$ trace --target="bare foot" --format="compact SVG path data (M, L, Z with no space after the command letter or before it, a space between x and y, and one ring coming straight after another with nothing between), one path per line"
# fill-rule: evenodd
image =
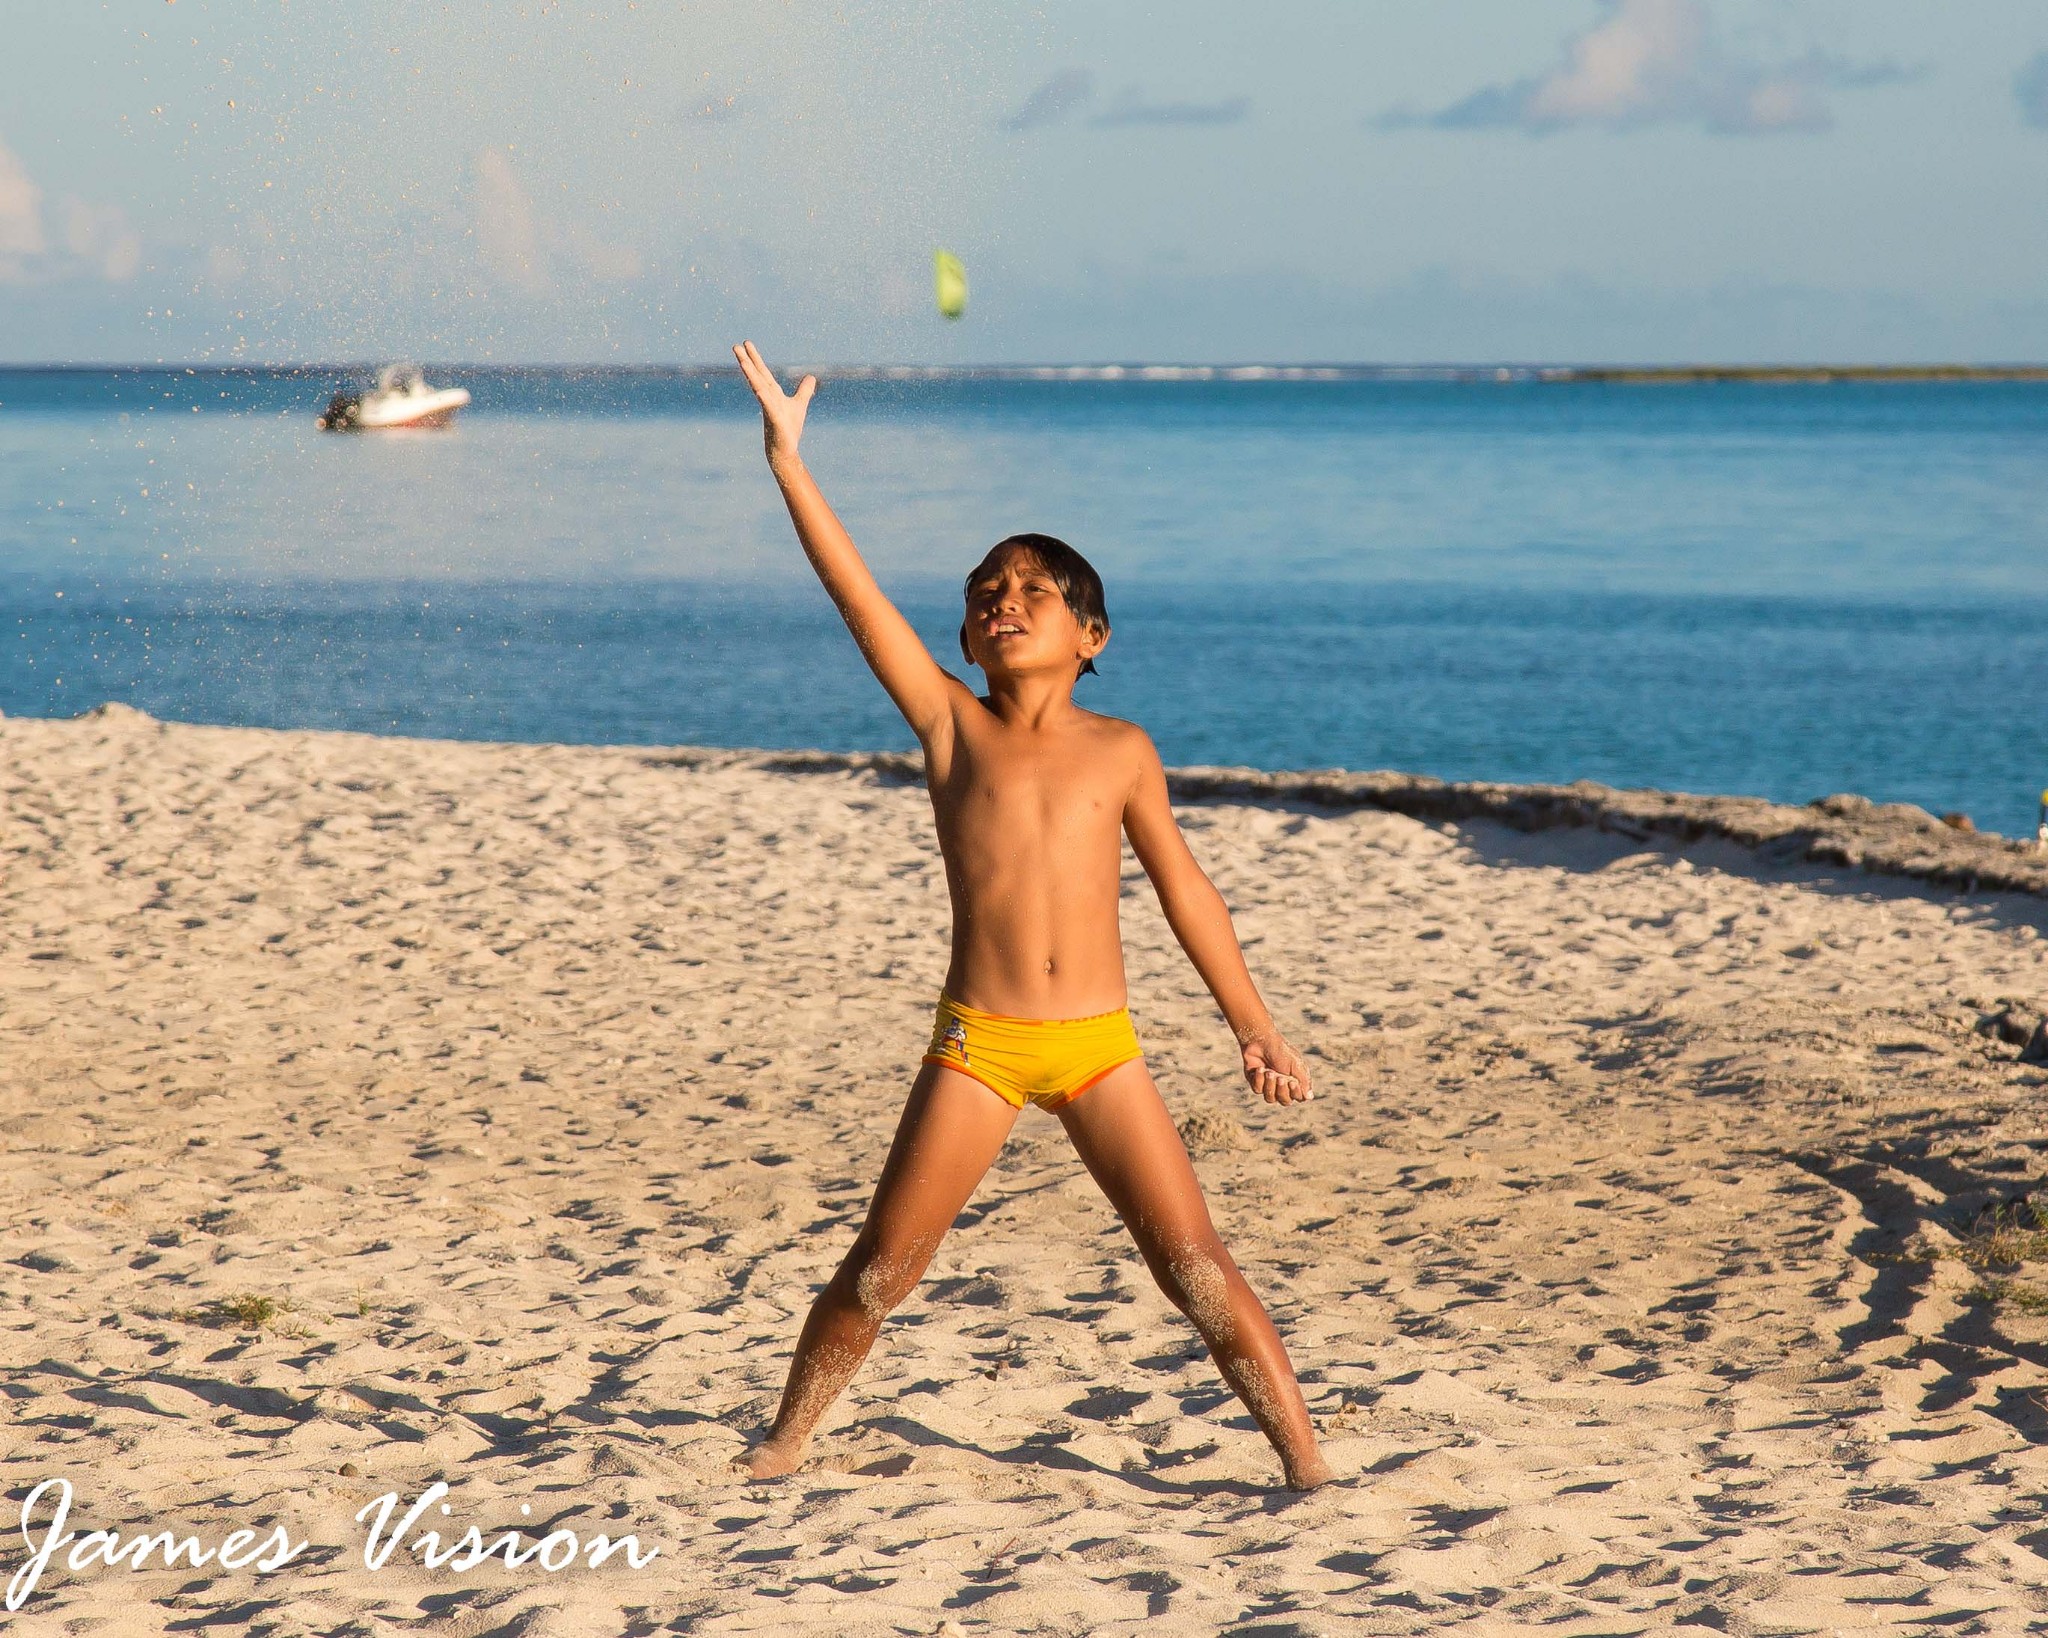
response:
M733 1461L733 1467L756 1479L766 1479L784 1476L794 1471L802 1456L802 1446L787 1444L768 1438Z
M1333 1471L1318 1450L1301 1462L1283 1462L1287 1487L1297 1491L1311 1491L1335 1478Z

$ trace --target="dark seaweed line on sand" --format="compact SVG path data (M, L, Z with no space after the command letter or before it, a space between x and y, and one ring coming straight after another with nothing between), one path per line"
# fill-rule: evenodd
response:
M1170 792L1177 800L1304 804L1335 809L1375 809L1433 821L1491 820L1525 832L1582 827L1643 842L1662 837L1686 844L1718 839L1750 849L1775 862L1810 864L1924 881L1968 892L2009 892L2048 897L2048 855L2026 841L1953 829L1922 809L1908 804L1877 804L1857 795L1833 795L1801 807L1753 798L1610 788L1587 780L1565 785L1452 782L1393 772L1268 772L1238 768L1193 767L1167 770ZM744 765L785 773L873 772L886 778L922 781L922 759L909 753L725 752L680 749L659 759L671 763Z
M1375 809L1433 821L1491 820L1525 832L1582 827L1643 842L1662 837L1688 844L1710 839L1732 842L1777 863L1801 862L1923 881L1968 892L2006 892L2048 897L2048 854L2026 841L1952 828L1921 808L1841 793L1799 807L1755 798L1616 789L1585 780L1566 785L1453 782L1388 771L1267 772L1242 768L1190 767L1167 770L1170 794L1178 800ZM730 750L676 746L646 756L648 766L751 767L782 773L870 772L889 780L922 782L922 758L912 753ZM124 704L109 701L73 721L165 729L168 725Z

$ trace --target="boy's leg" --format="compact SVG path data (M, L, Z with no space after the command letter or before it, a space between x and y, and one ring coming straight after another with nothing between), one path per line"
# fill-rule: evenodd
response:
M1198 1180L1168 1111L1141 1059L1120 1068L1057 1112L1079 1154L1132 1235L1163 1292L1195 1324L1224 1377L1280 1453L1290 1486L1307 1489L1330 1478L1283 1342L1213 1228Z
M770 1477L793 1470L820 1418L862 1363L885 1318L916 1284L930 1258L1006 1140L1018 1112L988 1088L959 1073L926 1064L913 1085L865 1221L844 1261L814 1304L800 1335L778 1413L765 1439L741 1460L754 1477Z

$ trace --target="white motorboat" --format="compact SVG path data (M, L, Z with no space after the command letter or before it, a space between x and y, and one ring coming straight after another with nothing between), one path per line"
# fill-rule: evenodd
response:
M427 385L418 366L396 363L380 370L375 389L363 394L337 393L317 422L323 430L350 431L445 426L456 411L471 402L468 390L457 387L435 389Z

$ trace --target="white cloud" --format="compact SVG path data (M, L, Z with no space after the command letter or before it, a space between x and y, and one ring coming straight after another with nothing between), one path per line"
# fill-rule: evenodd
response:
M16 156L0 143L0 277L13 282L27 277L29 259L42 256L47 247L42 215L42 192Z
M64 248L80 262L94 267L102 277L112 282L125 282L134 277L141 263L141 240L128 225L124 213L115 206L95 206L74 197L63 201Z
M42 190L15 153L0 143L0 282L39 282L86 277L122 283L134 277L141 267L142 243L119 207L94 204L68 195L55 202L60 235L52 241Z
M1819 50L1776 65L1729 49L1717 38L1705 0L1602 0L1606 16L1565 42L1561 61L1546 74L1481 89L1433 114L1399 112L1379 122L1388 127L1423 125L1449 129L1514 127L1538 134L1587 125L1622 130L1663 123L1696 123L1723 135L1825 130L1834 123L1826 92L1867 87L1911 78L1913 73L1891 62L1853 63Z
M478 249L486 268L503 284L531 296L547 290L550 280L532 202L504 151L486 147L475 156L476 183L472 224Z
M500 285L530 297L549 292L563 267L599 283L631 283L646 272L644 259L636 247L602 238L580 223L553 220L540 213L505 152L491 147L476 154L471 226L484 267Z

